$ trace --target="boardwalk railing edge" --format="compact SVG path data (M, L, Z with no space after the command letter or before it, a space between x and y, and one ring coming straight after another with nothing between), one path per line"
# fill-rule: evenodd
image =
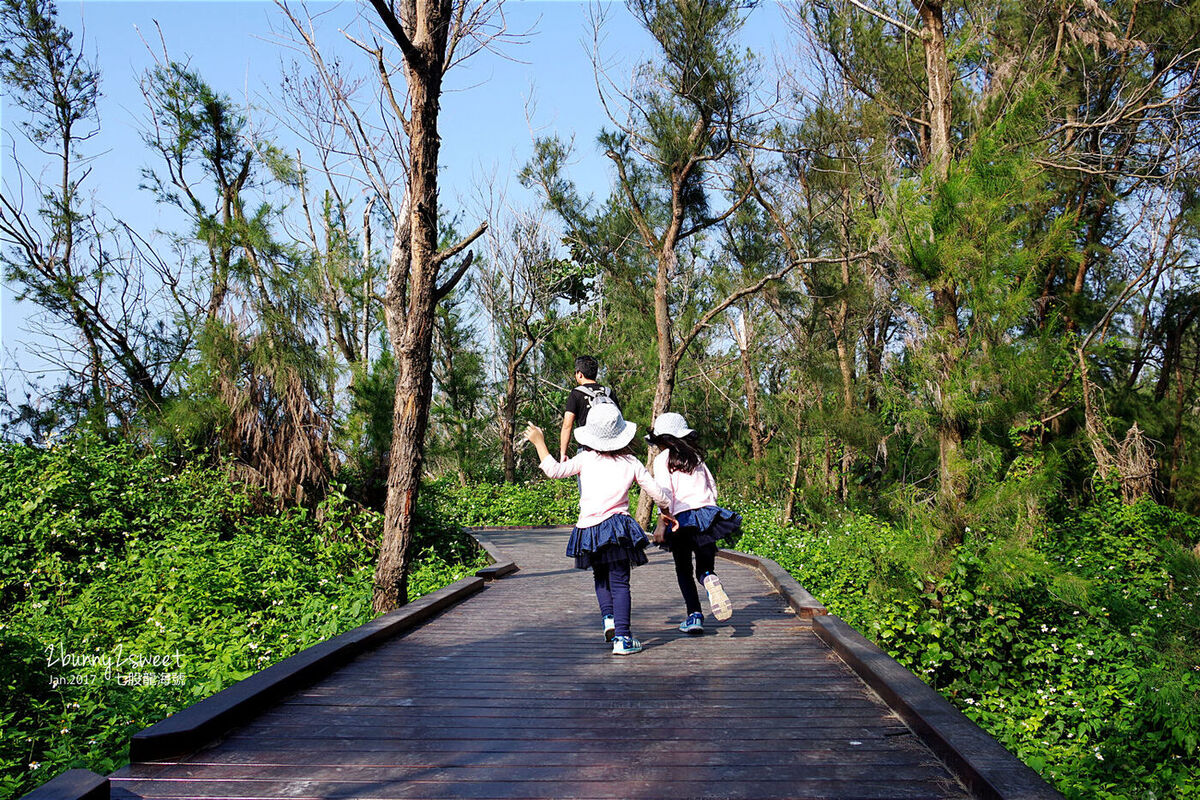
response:
M262 710L287 694L312 683L372 646L421 624L440 612L483 589L486 581L480 577L467 577L420 598L394 611L386 613L354 629L314 645L166 718L134 735L130 745L130 761L161 760L193 750L249 716Z
M19 800L110 800L110 779L85 769L70 769L22 796Z
M492 564L477 571L474 575L489 581L508 575L519 570L519 566L505 555L496 545L489 540L482 538L479 534L491 531L505 530L510 528L495 526L479 526L466 528L467 532L471 534L477 542L485 551Z
M812 621L812 630L838 654L900 717L947 765L973 793L987 800L1062 800L1062 795L1032 769L922 680L839 617L831 614Z
M936 691L839 617L830 615L812 620L814 632L834 650L902 719L947 765L974 794L987 800L1061 800L1062 796L1040 776Z
M828 644L884 701L975 795L985 800L1061 800L1062 795L991 736L906 668L840 618L832 614L776 562L769 558L733 550L720 550L719 555L728 560L755 568L775 587L799 616L810 621L816 635Z

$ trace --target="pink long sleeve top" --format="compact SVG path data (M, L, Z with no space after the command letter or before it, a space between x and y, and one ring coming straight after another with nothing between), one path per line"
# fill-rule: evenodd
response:
M555 461L551 455L541 461L540 468L549 478L564 478L575 475L580 475L580 512L576 525L581 528L595 525L616 514L628 514L628 491L635 480L660 508L668 508L671 501L670 495L662 491L644 465L634 456L609 457L588 449L563 462Z
M679 472L670 472L668 466L669 454L668 450L663 450L654 458L654 478L660 489L671 497L669 512L673 515L678 512L696 509L717 504L717 490L715 480L705 464L701 463L693 473Z

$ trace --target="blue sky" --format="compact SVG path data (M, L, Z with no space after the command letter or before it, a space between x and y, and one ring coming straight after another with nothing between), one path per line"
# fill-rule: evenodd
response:
M178 228L146 192L138 189L140 169L152 163L138 128L146 115L137 79L154 61L144 41L159 48L157 24L173 59L186 58L211 86L252 108L251 116L262 120L280 81L280 64L292 56L277 45L272 30L283 31L284 21L274 3L263 0L174 0L169 2L59 1L59 21L71 29L102 75L101 133L85 147L96 158L89 184L98 202L147 236L156 228ZM584 193L606 194L610 179L607 161L597 153L593 140L607 120L597 98L590 54L589 4L572 0L508 0L505 10L509 31L533 31L524 44L505 45L502 57L485 51L449 74L442 105L442 205L448 209L468 205L483 177L495 174L519 198L523 192L511 176L531 154L531 133L525 110L531 92L535 100L534 133L575 139L577 160L571 172ZM650 54L649 41L620 2L608 7L603 54L621 74ZM11 289L3 286L0 307L0 362L8 374L15 360L28 367L24 327L29 308L14 301ZM775 51L787 48L787 35L778 6L768 1L751 14L742 40L769 64ZM12 186L12 146L16 145L18 157L38 175L42 161L15 129L17 111L6 102L0 109L4 156L0 162L7 186ZM308 4L311 12L329 11L328 20L347 24L357 13L354 2ZM346 61L362 63L366 55L344 42L336 50ZM18 388L6 374L11 400ZM328 43L342 39L330 31Z

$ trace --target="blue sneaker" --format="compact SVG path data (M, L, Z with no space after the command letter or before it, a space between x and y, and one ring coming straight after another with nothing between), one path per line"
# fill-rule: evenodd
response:
M615 634L615 622L613 616L605 616L603 619L603 629L605 641L609 642L613 641Z
M687 618L679 626L679 630L684 633L691 635L703 635L703 614L697 612L689 614Z
M617 655L631 655L642 651L643 647L641 642L631 636L623 636L614 638L612 654Z

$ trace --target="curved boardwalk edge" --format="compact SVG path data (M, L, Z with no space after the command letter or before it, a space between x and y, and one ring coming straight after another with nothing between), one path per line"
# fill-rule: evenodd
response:
M130 744L130 761L153 761L174 757L196 749L246 718L267 708L284 695L315 682L381 641L418 626L442 611L483 589L485 582L517 571L519 567L491 542L475 533L499 528L467 529L487 554L492 565L476 571L475 576L462 579L342 634L316 644L170 716L134 735ZM110 778L85 769L73 769L65 772L22 796L21 800L98 800L109 797Z

